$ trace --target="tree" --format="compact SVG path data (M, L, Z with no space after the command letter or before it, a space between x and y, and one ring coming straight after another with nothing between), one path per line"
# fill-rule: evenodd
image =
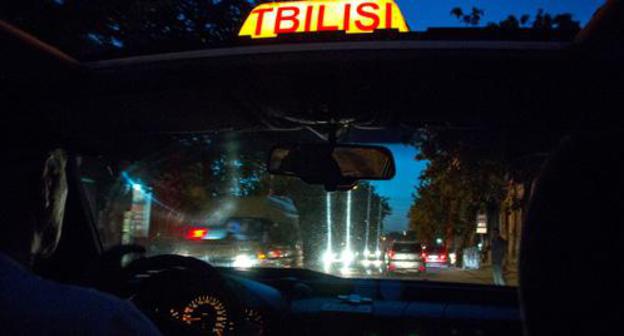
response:
M465 13L460 7L455 7L451 10L450 14L455 17L462 22L467 25L475 26L479 25L481 19L485 14L484 10L474 7L473 6L469 13Z
M462 249L474 239L476 228L476 217L478 213L486 213L490 229L497 225L499 218L508 218L500 215L508 212L512 213L508 234L510 250L509 257L514 258L514 248L518 242L520 217L525 215L532 184L537 175L551 145L548 139L553 136L552 131L543 134L509 129L460 130L435 128L419 131L412 143L421 150L416 159L427 161L427 166L420 176L421 182L417 188L409 215L411 229L416 231L430 242L435 238L441 237L445 238L447 245L456 250L460 263Z
M492 141L486 136L473 135L468 137L452 131L445 132L429 130L418 132L414 144L421 149L417 159L428 161L428 165L420 176L421 182L417 188L409 215L410 227L431 243L435 237L445 237L447 246L452 247L460 254L467 241L471 239L476 227L476 214L486 208L500 204L504 196L505 172L502 157L497 149L482 145Z
M221 44L232 40L236 35L244 17L259 1L235 0L222 0L218 1L206 0L104 0L82 1L73 0L57 1L44 0L32 1L8 1L0 4L0 18L8 18L15 24L62 49L81 56L105 55L112 57L118 55L130 55L204 48Z
M519 18L514 15L508 15L505 19L498 22L491 22L486 25L491 29L499 29L508 31L513 30L517 30L524 27L539 31L547 32L558 31L556 32L577 33L580 29L580 22L574 20L572 15L568 13L560 14L554 16L545 12L539 8L532 23L530 23L531 16L527 14L523 14ZM485 14L484 10L473 7L470 13L465 13L461 7L455 7L450 11L450 15L455 17L461 22L468 26L478 26L482 18Z
M521 24L519 20L514 16L513 15L509 15L506 19L500 22L499 22L498 26L502 29L507 30L515 30L520 28Z

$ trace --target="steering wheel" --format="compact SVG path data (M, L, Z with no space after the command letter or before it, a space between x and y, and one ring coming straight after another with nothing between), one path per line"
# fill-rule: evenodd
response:
M250 334L246 331L247 325L244 319L244 309L236 294L217 270L206 262L190 257L175 255L160 255L135 260L122 269L123 277L126 285L120 296L128 298L147 316L157 325L164 335L219 335Z

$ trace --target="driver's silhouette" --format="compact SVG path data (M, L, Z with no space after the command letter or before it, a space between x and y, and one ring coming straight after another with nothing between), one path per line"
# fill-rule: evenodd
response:
M0 103L4 106L0 132L3 148L2 193L0 219L0 334L7 335L159 335L157 328L130 303L112 296L90 289L60 284L40 278L31 271L31 266L36 259L53 255L61 236L67 191L66 172L67 154L57 146L52 146L55 142L47 125L43 125L36 116L24 117L30 114L23 105L17 106L14 97L10 100L0 94Z

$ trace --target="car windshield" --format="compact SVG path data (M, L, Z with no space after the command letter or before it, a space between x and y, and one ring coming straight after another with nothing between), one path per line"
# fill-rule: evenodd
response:
M431 129L409 130L400 142L384 142L384 137L363 135L351 142L386 146L392 153L396 163L396 177L387 181L360 181L353 190L328 192L322 185L309 185L295 177L270 175L267 171L267 157L276 143L321 141L313 133L306 131L256 131L174 136L136 157L122 160L104 157L81 156L79 160L81 179L104 248L108 249L120 244L138 244L146 247L148 255L173 254L196 257L217 266L248 270L259 268L302 268L344 277L386 278L492 284L492 242L500 238L507 243L496 245L505 258L507 285L516 286L518 246L522 215L526 201L525 184L508 173L521 171L527 176L533 176L544 158L538 156L522 161L505 161L500 153L476 150L483 142L484 133L468 132L468 136ZM420 259L420 252L447 252L438 259ZM402 260L401 253L419 253L414 262ZM500 230L500 237L492 234L495 228Z
M0 4L0 18L19 27L80 60L98 60L122 57L246 45L251 44L258 21L251 22L248 36L241 30L246 20L257 6L268 1L241 0L98 1L39 0L35 1L5 1ZM311 23L305 23L306 14L299 10L291 10L282 24L276 24L272 12L276 5L268 5L267 19L263 21L267 29L278 27L278 32L273 31L260 34L275 40L271 43L318 41L354 39L359 40L367 38L360 30L372 33L370 39L451 40L510 40L569 41L588 21L604 0L569 0L555 1L539 0L505 1L397 0L389 2L397 5L392 13L402 16L400 22L384 23L386 0L355 1L351 0L312 0ZM321 6L329 6L328 12L337 13L344 12L345 5L352 5L352 13L345 15L332 14L326 21L318 20ZM399 31L401 37L394 33L385 33L381 30ZM264 28L258 27L258 34ZM303 37L296 36L303 32Z

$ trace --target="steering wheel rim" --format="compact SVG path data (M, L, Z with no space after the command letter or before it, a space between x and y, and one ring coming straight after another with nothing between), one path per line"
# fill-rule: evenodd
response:
M174 334L195 334L192 329L185 330L181 324L176 328L172 326L178 325L170 320L162 310L170 311L170 306L180 306L181 302L177 296L178 288L183 288L184 293L180 296L189 296L188 287L199 286L199 290L195 291L192 297L203 295L215 297L222 303L225 310L230 318L229 324L224 330L223 335L232 335L234 326L240 326L243 318L243 307L234 291L229 288L227 283L216 268L205 262L195 258L176 255L158 255L135 260L123 268L128 289L125 294L130 300L158 326L165 335L168 331ZM168 298L175 297L176 302L167 302ZM186 282L194 285L178 286ZM187 301L191 301L190 296Z
M169 268L184 267L190 269L197 270L218 278L223 279L218 271L208 263L192 257L189 257L172 254L163 254L165 255L160 255L145 257L134 260L124 267L124 272L127 274L135 274L152 270L159 268Z

